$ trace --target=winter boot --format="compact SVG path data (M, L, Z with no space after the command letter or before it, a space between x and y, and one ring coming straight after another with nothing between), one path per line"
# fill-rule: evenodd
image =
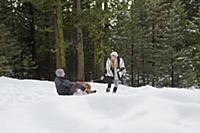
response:
M90 93L96 93L98 91L94 90L91 90Z
M106 93L109 93L110 92L110 88L107 88L106 91Z
M114 87L113 92L114 93L118 92L117 91L117 87Z

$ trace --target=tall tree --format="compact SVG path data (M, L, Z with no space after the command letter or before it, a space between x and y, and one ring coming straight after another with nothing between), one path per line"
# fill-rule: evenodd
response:
M76 15L77 19L76 28L77 28L76 32L76 36L77 50L77 80L84 81L85 77L84 76L84 58L83 43L83 34L82 30L81 15L82 14L81 7L81 0L77 0L75 1L76 9Z
M19 64L16 64L15 59L20 53L21 52L19 48L16 44L17 42L12 35L8 30L4 24L0 23L0 75L9 76L14 76L13 73L14 68Z
M64 39L63 22L63 16L62 1L60 0L55 0L54 3L55 3L54 8L54 25L55 33L56 49L56 66L57 68L61 68L66 69L65 52L66 47L65 44Z
M92 30L93 35L94 53L94 64L93 77L95 78L99 78L103 75L104 71L105 58L108 53L110 52L109 41L109 37L110 19L112 15L111 10L109 10L108 3L111 3L111 1L105 0L97 0L99 1L95 1L94 6L92 9L93 20L94 22L91 32Z
M184 57L182 50L183 50L184 46L185 45L183 41L184 37L185 23L186 17L186 13L184 9L184 5L179 0L171 2L171 1L163 4L166 6L167 15L166 13L165 30L165 34L163 34L163 38L164 40L163 45L165 50L163 50L165 55L165 61L167 61L168 62L163 62L163 64L169 64L164 68L168 69L165 71L167 72L166 75L169 75L169 80L171 81L170 86L173 87L178 87L179 85L179 83L178 83L181 77L180 69L183 64L183 62L181 61Z

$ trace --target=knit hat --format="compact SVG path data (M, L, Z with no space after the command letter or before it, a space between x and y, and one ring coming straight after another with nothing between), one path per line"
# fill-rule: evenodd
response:
M65 75L65 73L63 69L57 69L55 73L57 77L64 77Z
M118 53L117 52L113 52L109 55L113 56L118 57Z

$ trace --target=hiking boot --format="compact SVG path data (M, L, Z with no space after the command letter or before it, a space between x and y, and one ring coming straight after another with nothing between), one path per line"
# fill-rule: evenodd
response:
M96 90L92 90L92 91L89 92L91 93L96 93L97 91Z
M106 93L110 92L110 88L107 88L106 91Z
M117 91L117 87L114 87L113 92L114 93L118 92Z

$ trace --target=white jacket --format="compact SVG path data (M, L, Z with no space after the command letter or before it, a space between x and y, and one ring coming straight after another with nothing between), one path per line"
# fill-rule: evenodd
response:
M111 59L109 58L107 59L106 66L106 72L105 76L112 77L117 80L120 79L124 74L125 76L126 70L124 60L122 58L118 57L119 63L118 62L119 65L117 69L117 70L112 71L111 69L112 63ZM117 73L119 74L116 74Z

